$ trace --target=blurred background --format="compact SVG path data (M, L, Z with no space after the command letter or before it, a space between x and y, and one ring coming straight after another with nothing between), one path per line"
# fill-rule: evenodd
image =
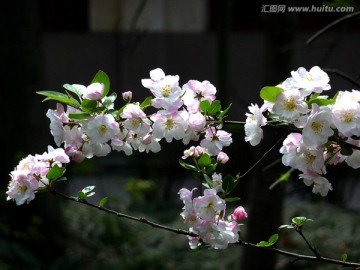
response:
M334 267L302 261L294 262L288 258L235 246L223 251L203 249L199 251L189 250L186 237L154 229L146 225L116 218L48 194L38 194L35 200L28 205L17 206L12 202L7 202L5 193L10 172L20 160L29 154L41 153L47 150L47 145L54 145L49 129L49 121L45 115L48 108L55 109L55 102L42 103L42 98L34 92L42 90L62 91L62 85L66 83L88 84L99 69L107 72L111 81L111 92L133 91L135 101L142 100L150 94L141 84L141 79L149 77L149 71L160 66L169 75L179 75L181 86L191 79L208 80L217 87L218 97L224 106L233 103L229 119L243 121L248 107L251 103L260 103L259 92L262 86L275 85L290 76L290 72L302 66L308 69L316 65L329 71L332 91L358 89L360 54L358 50L360 43L359 19L349 20L334 27L307 46L306 41L326 25L350 13L314 12L290 12L279 7L314 6L354 7L354 13L360 9L357 1L286 1L184 0L16 0L0 2L0 46L1 110L0 119L2 148L0 222L0 269L245 269L338 269ZM294 174L288 182L269 190L269 186L288 170L279 163L280 156L276 147L248 176L242 179L234 195L240 197L249 214L241 233L242 239L256 243L276 233L279 225L289 224L292 216L304 216L316 220L307 226L305 233L322 255L340 259L342 253L347 253L350 261L360 261L359 171L340 166L329 170L328 177L335 189L325 199L315 195ZM182 155L184 146L176 142L169 145L163 144L160 154L135 154L128 158L122 153L115 153L105 158L88 160L68 168L68 183L60 183L58 188L70 195L74 195L85 186L96 185L95 203L105 196L109 196L109 206L114 210L139 216L174 227L186 229L179 215L182 205L176 194L181 186L192 188L196 185L190 174L179 167L178 160ZM234 145L226 151L231 159L223 173L243 173L284 134L280 131L266 130L264 142L254 148L244 143L244 130L238 126L225 126L226 130L233 133ZM290 232L281 232L280 248L312 255L300 238ZM339 71L348 75L354 82L338 75Z

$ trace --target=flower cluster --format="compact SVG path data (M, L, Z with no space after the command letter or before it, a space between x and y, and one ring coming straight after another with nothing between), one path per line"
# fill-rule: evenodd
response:
M236 243L239 238L239 224L236 222L248 217L243 207L238 207L229 218L229 220L225 220L223 216L225 212L226 206L226 202L217 195L218 191L215 189L205 189L203 195L193 198L194 189L191 191L183 187L179 192L180 198L184 204L183 211L181 215L189 227L189 231L199 236L189 236L189 245L193 250L203 243L204 243L215 249L226 249L229 243Z
M326 96L320 96L322 92L330 89L328 74L316 66L308 70L301 68L292 72L290 77L276 87L266 87L262 89L260 95L264 100L264 104L260 107L256 105L250 105L245 126L246 135L245 140L254 146L260 142L263 136L262 126L278 124L291 126L295 131L287 136L280 150L283 164L301 171L300 177L306 185L313 186L312 192L326 196L332 188L331 184L325 177L327 164L336 164L344 161L352 168L360 168L360 151L354 149L359 148L360 124L360 92L356 90L348 91L339 91L337 95L331 99Z
M224 146L229 146L232 142L231 134L210 126L207 121L212 120L211 115L207 114L199 107L204 100L210 104L215 100L216 88L208 81L191 80L182 87L179 86L179 76L165 75L162 69L158 68L150 72L150 79L142 79L142 85L150 90L154 97L146 100L142 103L136 102L130 103L133 94L129 91L123 93L123 99L128 103L119 110L114 110L113 105L116 95L106 96L104 92L104 83L94 82L87 87L78 84L66 85L66 89L75 92L81 102L67 102L68 107L66 112L62 104L58 104L56 110L48 110L47 115L51 122L50 128L57 146L64 145L65 152L75 161L79 162L86 158L91 158L95 156L105 156L113 150L122 151L127 155L131 155L134 150L157 153L161 150L160 140L165 139L169 144L173 140L182 140L185 145L192 141L198 141L202 132L204 136L200 143L203 147L207 148L210 155L217 155ZM158 111L148 116L144 110L151 105ZM49 96L49 92L41 94Z
M8 186L7 195L7 200L15 200L17 205L20 205L26 202L28 203L35 198L35 193L49 185L49 181L51 181L51 177L48 177L49 171L53 168L63 168L63 164L69 163L69 158L61 147L56 149L48 145L48 152L46 152L41 155L29 155L20 161L15 170L10 173L11 179Z

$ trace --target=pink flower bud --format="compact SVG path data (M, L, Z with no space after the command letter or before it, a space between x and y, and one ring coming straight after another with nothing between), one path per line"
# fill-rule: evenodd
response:
M229 158L227 154L223 152L220 152L217 156L217 163L224 164L228 162Z
M238 206L234 211L234 212L231 216L231 220L234 221L240 221L248 217L248 215L245 210L244 207L240 206Z
M83 98L91 100L101 100L103 92L104 92L104 84L100 83L91 83L83 92Z
M123 92L122 95L123 100L127 102L131 100L132 98L132 92L130 91L125 91L127 92Z

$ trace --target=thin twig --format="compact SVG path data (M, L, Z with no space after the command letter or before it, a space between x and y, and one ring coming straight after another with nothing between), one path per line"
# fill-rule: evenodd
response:
M166 226L155 223L150 221L145 218L141 217L135 217L117 212L113 210L93 204L85 200L80 200L57 191L58 190L51 189L50 191L55 195L57 195L65 199L78 203L103 211L121 218L123 218L147 224L153 227L164 230L183 235L194 237L198 237L198 235L194 233L187 231ZM236 244L246 247L261 249L268 252L272 252L284 255L289 257L293 257L299 260L317 261L332 264L340 265L344 267L360 267L360 263L356 263L337 260L324 257L318 257L305 255L294 253L271 247L260 247L256 244L250 243L240 240Z
M240 175L237 176L237 179L243 178L245 176L252 170L273 150L284 138L284 136L282 136L274 145L263 154L261 158L254 163L244 174Z
M322 35L327 31L337 25L343 22L354 18L358 16L360 16L360 12L354 12L356 13L349 14L342 17L329 24L317 32L307 40L306 45L310 45L311 43Z
M325 72L337 75L340 77L341 77L354 85L355 85L360 88L360 83L355 80L352 78L347 74L343 72L336 69L330 69L324 68L324 70Z
M301 228L297 230L296 230L300 235L306 243L310 250L314 253L317 258L321 258L321 256L316 249L316 248L313 247L309 242L303 233L301 229Z
M360 263L356 263L343 261L338 260L324 257L320 257L305 255L295 253L282 250L277 248L271 247L260 247L256 244L250 243L240 240L236 244L246 247L260 249L264 249L262 250L276 253L290 257L296 258L296 260L300 260L315 261L327 263L331 264L340 265L344 267L359 267Z
M185 230L177 229L166 226L152 222L142 217L135 217L118 212L115 211L108 208L93 204L85 200L80 200L74 197L72 197L57 191L57 190L52 189L51 191L52 193L61 197L65 199L85 205L117 216L121 218L123 218L143 223L147 224L153 227L173 232L177 234L187 235L188 236L197 237L198 235Z

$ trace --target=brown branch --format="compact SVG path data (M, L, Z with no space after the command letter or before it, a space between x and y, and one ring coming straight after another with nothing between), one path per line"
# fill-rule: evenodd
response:
M91 203L86 200L80 200L75 197L72 197L57 191L53 189L49 191L67 200L69 200L75 202L103 211L121 218L123 218L139 222L147 224L155 228L159 228L160 229L170 231L179 234L195 237L199 236L195 234L188 231L173 228L159 224L150 221L145 218L141 217L136 217L117 212L108 208L97 205Z
M286 256L296 258L296 260L301 260L314 261L326 263L331 264L339 265L343 267L360 267L360 263L356 263L343 261L329 258L325 257L320 257L305 255L295 253L282 250L277 248L271 247L260 247L256 244L250 243L240 240L236 244L246 247L259 249L263 249L265 251L272 252Z
M194 237L198 237L198 235L185 230L173 228L155 223L150 221L145 218L141 217L135 217L128 215L97 205L91 203L85 200L80 200L75 197L72 197L57 191L58 190L51 189L50 192L65 199L88 206L107 213L114 215L118 217L127 219L147 224L155 228L156 228L172 232L178 234ZM324 257L318 257L299 254L271 247L260 247L256 244L250 243L240 240L236 244L246 247L260 249L264 250L264 251L277 253L286 256L296 258L296 260L300 260L315 261L322 262L330 264L340 265L344 267L360 267L360 263L347 262Z
M330 29L339 24L343 22L354 18L358 16L360 16L360 12L354 12L356 13L349 14L342 17L329 24L317 32L307 40L306 45L310 45L311 43L322 35Z

